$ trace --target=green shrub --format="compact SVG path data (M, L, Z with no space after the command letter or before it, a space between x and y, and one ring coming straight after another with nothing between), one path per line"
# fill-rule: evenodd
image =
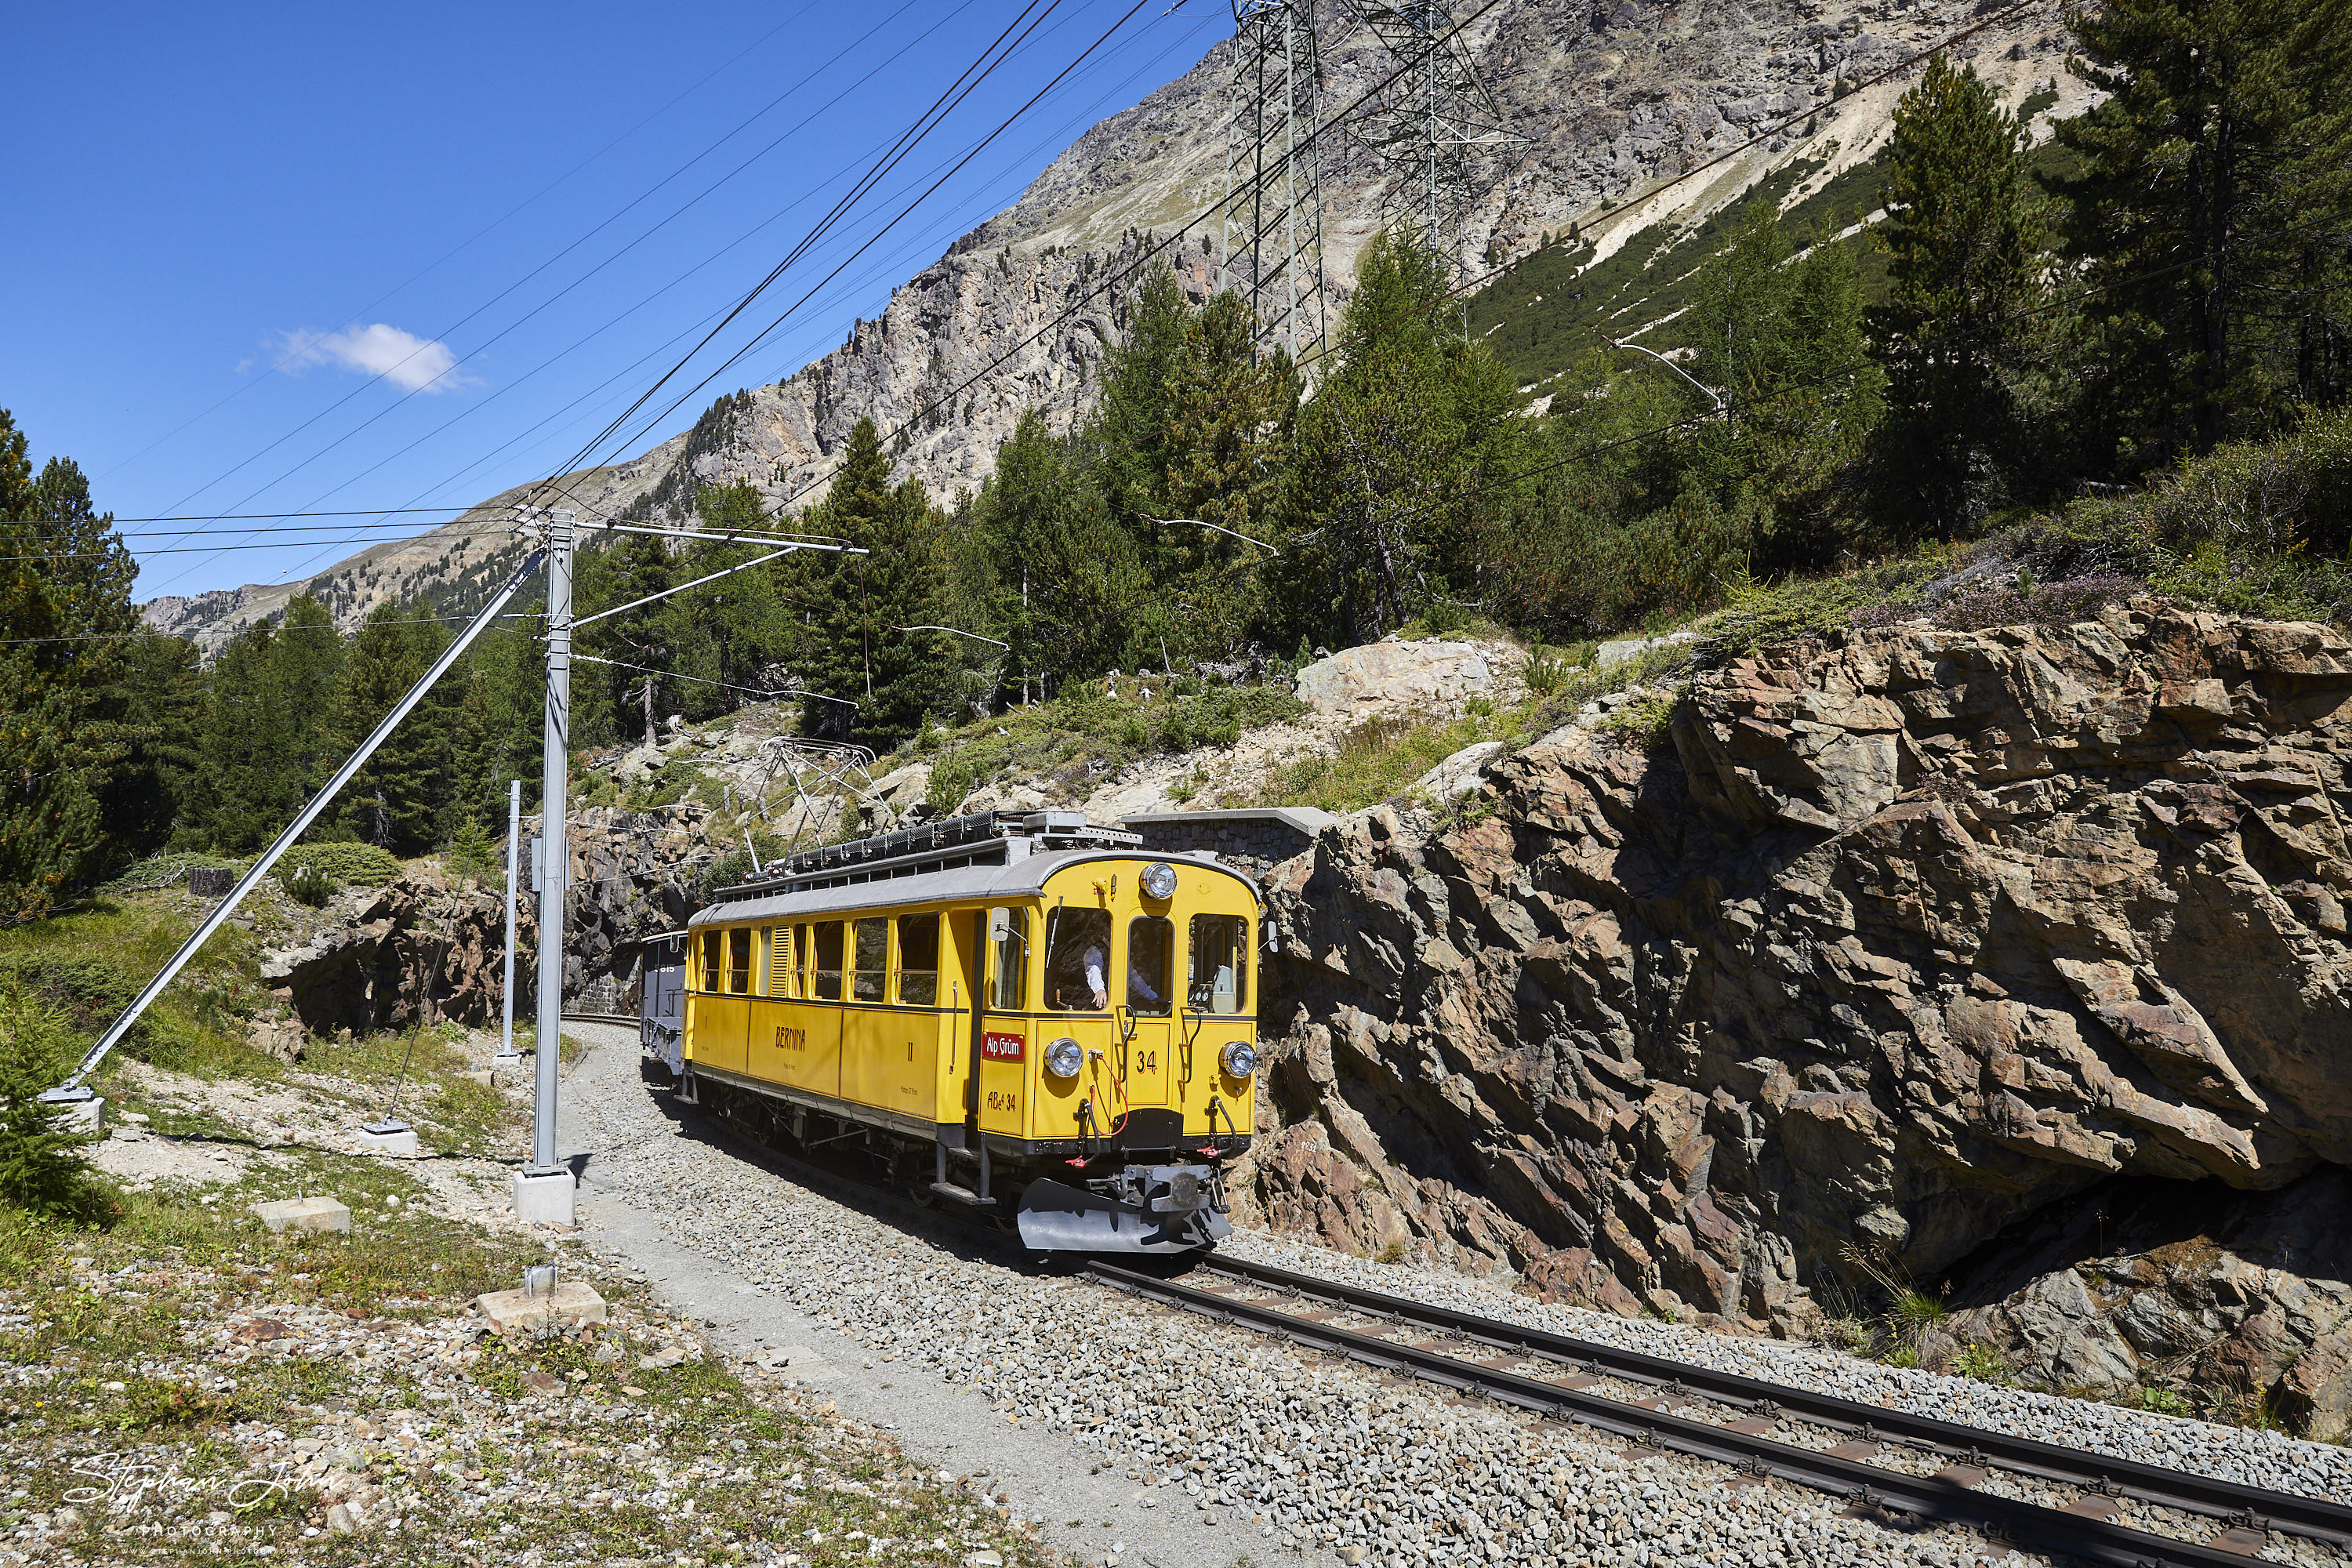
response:
M478 819L468 814L460 819L444 858L447 870L455 877L466 878L503 889L505 843L493 838Z
M141 987L110 965L89 959L35 951L10 954L0 961L0 986L22 994L28 1002L47 1008L59 1026L78 1037L93 1039L134 1001ZM154 1039L150 1019L142 1017L125 1037L124 1047L142 1057Z
M1539 642L1532 647L1523 673L1524 685L1530 695L1541 699L1552 697L1567 684L1574 671L1590 663L1595 646L1588 642L1565 649L1547 647Z
M925 802L934 812L943 816L952 815L972 791L978 781L976 769L959 754L950 754L935 763L927 785Z
M1958 1375L1994 1384L2007 1384L2010 1380L2010 1369L2006 1357L1995 1348L1971 1342L1954 1359L1951 1369Z
M282 883L296 868L316 868L339 885L382 886L398 879L403 868L398 858L381 847L358 843L299 844L281 857L273 868Z
M1658 751L1669 742L1672 723L1688 688L1680 686L1668 689L1648 689L1596 725L1597 731L1645 752Z
M1913 1335L1943 1322L1947 1315L1945 1304L1937 1298L1914 1289L1897 1292L1890 1305L1888 1314L1891 1323L1898 1332Z
M71 1069L69 1043L61 1018L38 997L13 985L0 989L0 1205L44 1217L83 1223L109 1223L121 1211L83 1158L84 1137L68 1126L65 1109L42 1102L40 1093L60 1083Z
M275 873L287 895L297 902L314 909L324 907L337 890L336 881L327 871L314 864L303 864L291 867L279 867Z
M2293 433L2274 440L2228 442L2187 463L2173 476L2126 504L2136 521L2158 545L2179 554L2210 540L2234 553L2340 555L2352 542L2352 409L2316 414Z

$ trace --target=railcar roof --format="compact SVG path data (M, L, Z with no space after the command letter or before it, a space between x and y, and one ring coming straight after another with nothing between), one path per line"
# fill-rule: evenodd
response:
M689 928L850 912L921 903L1013 900L1042 895L1045 881L1058 870L1090 861L1160 860L1220 873L1245 885L1257 901L1264 901L1254 879L1229 865L1200 856L1178 853L1156 854L1129 847L1118 850L1075 849L1045 851L999 864L966 866L800 891L773 893L712 904L691 917Z

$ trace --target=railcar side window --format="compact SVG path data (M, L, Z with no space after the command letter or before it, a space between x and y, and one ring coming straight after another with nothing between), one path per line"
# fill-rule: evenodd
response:
M793 994L790 980L792 970L792 927L776 927L764 931L769 952L767 994L772 996L783 996Z
M904 915L898 920L899 967L898 1001L905 1005L929 1006L937 1005L940 934L940 916L936 913Z
M726 989L732 994L744 994L750 990L752 954L751 928L738 928L729 931L729 960Z
M1107 910L1058 907L1048 915L1045 982L1047 1005L1055 1009L1071 1011L1101 1011L1109 1007L1108 957L1110 946L1110 918Z
M1166 1015L1171 1010L1173 922L1165 917L1142 917L1130 921L1128 949L1127 1006L1138 1015Z
M1248 960L1247 922L1242 916L1196 915L1192 920L1187 1004L1194 1012L1233 1014L1245 1011Z
M841 922L831 921L814 926L815 960L814 981L816 997L827 1000L841 1000L843 993L844 928Z
M993 949L988 1006L994 1011L1019 1011L1024 1007L1029 932L1028 910L1019 908L998 908L989 910L989 931Z
M700 973L698 978L699 988L706 991L721 990L721 934L716 928L703 931Z
M880 1002L885 1000L888 950L888 921L887 918L868 918L855 921L855 954L854 999L865 1002Z

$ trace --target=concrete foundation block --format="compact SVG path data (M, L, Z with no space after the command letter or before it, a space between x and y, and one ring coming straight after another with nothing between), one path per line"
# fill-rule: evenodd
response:
M527 1223L572 1227L574 1224L575 1178L568 1169L546 1173L520 1172L513 1177L513 1194L518 1217Z
M251 1210L271 1232L299 1232L351 1231L352 1215L347 1205L326 1197L309 1197L260 1203Z
M589 1285L575 1281L564 1281L551 1290L534 1294L520 1289L484 1293L476 1302L489 1321L492 1328L502 1333L533 1327L550 1320L572 1323L606 1321L607 1305Z
M413 1128L404 1123L387 1122L364 1126L361 1132L361 1143L367 1152L389 1157L415 1159L420 1152L417 1135Z
M105 1128L104 1109L106 1102L104 1097L92 1095L87 1098L49 1101L44 1102L62 1108L65 1131L89 1136L99 1136Z

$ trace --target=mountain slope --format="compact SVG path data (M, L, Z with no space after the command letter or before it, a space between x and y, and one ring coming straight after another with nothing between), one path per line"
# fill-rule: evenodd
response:
M569 477L562 486L585 521L603 516L688 516L698 484L749 482L779 509L813 503L858 416L896 433L901 468L944 495L979 485L1023 412L1034 406L1065 428L1085 410L1147 254L1175 260L1188 290L1202 295L1218 286L1223 223L1208 212L1223 193L1231 43L1220 43L1183 77L1081 134L1016 200L895 291L880 317L857 322L845 343L782 383L728 395L687 430L625 463ZM1689 178L1678 177L1777 120L1822 103L1841 80L1863 80L1986 16L1994 19L1957 48L2020 105L2041 89L2047 113L2079 112L2084 93L2061 66L2064 36L2055 0L2004 15L1991 3L1789 0L1735 6L1714 0L1501 0L1465 33L1505 118L1527 141L1498 168L1465 235L1465 255L1501 262L1534 252L1547 232L1581 227L1583 267L1672 249L1705 217L1778 173L1789 203L1801 202L1877 153L1905 80L1875 85L1810 117L1811 134L1777 135ZM309 586L352 626L378 601L446 591L453 612L503 544L477 537L520 493L509 491L418 539L373 548L306 583L154 601L150 622L213 647ZM1334 134L1324 177L1328 272L1341 285L1378 226L1391 183L1369 153ZM1387 68L1367 34L1326 46L1328 110L1345 108ZM1525 298L1496 289L1486 313L1491 325Z

